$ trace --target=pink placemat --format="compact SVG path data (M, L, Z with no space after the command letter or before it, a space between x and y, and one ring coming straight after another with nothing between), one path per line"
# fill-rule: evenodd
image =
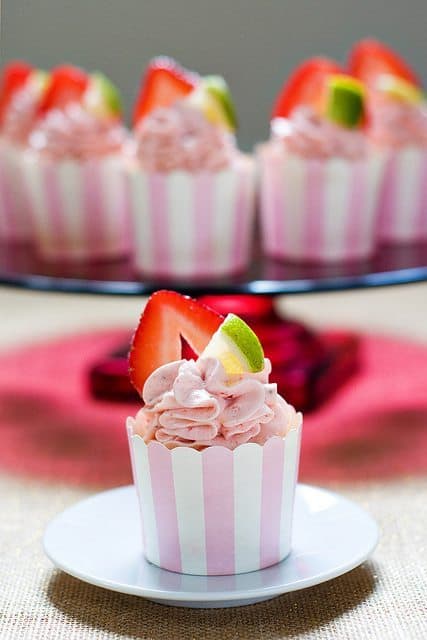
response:
M114 330L75 335L8 352L0 356L0 467L18 474L77 485L110 486L130 482L131 476L124 423L126 416L136 412L137 405L132 403L112 403L92 399L87 382L87 371L101 356L129 338L130 331ZM309 482L335 481L352 482L421 474L427 470L427 347L402 340L366 335L361 342L362 368L323 408L305 417L300 479Z

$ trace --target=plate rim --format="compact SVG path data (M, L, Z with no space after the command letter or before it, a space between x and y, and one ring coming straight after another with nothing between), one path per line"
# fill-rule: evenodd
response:
M348 504L354 509L359 511L371 528L372 541L369 548L351 561L329 571L292 582L288 585L264 585L251 591L247 589L236 589L231 592L225 591L210 592L208 597L204 592L187 592L160 590L139 586L125 585L106 579L99 579L74 570L57 559L50 552L48 546L48 538L54 528L65 515L81 505L113 493L135 491L134 485L125 485L98 492L86 497L71 505L55 516L46 526L43 537L43 548L46 555L55 567L75 578L92 585L120 593L150 599L181 602L221 602L237 600L249 600L264 596L272 597L312 587L336 578L352 570L367 560L374 551L379 541L379 526L372 516L355 502L338 493L322 487L305 483L297 483L297 490L306 489L320 491ZM223 576L192 576L211 580L225 577ZM276 565L248 573L259 573L270 570ZM292 554L292 550L282 562L286 562ZM168 571L159 567L155 567L161 571ZM147 562L143 555L141 546L141 556Z

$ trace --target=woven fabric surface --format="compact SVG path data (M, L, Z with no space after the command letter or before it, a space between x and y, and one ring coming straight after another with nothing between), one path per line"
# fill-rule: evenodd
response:
M303 449L302 480L326 485L356 501L376 518L381 528L381 541L370 562L331 582L255 605L224 610L195 610L166 607L88 585L54 569L42 551L41 541L46 524L60 511L103 486L126 482L129 477L129 463L121 426L116 428L131 407L92 403L82 382L82 374L89 361L126 334L119 331L61 339L54 343L54 352L66 358L67 367L62 374L58 358L48 361L46 346L38 345L1 356L1 371L8 373L0 377L0 425L2 429L0 491L0 640L53 640L133 638L150 639L280 639L284 638L410 640L427 639L427 469L425 381L427 377L427 347L390 339L368 338L363 342L365 373L344 388L330 403L307 420ZM373 393L373 380L383 389L382 393ZM110 444L95 446L101 437ZM20 387L25 389L24 395L14 395ZM66 370L67 388L63 383Z

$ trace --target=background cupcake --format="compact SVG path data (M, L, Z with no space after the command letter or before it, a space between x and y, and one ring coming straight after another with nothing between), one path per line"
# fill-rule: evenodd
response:
M200 575L225 575L257 570L279 562L290 553L294 494L297 476L302 417L277 394L277 386L269 381L270 365L256 336L239 317L231 315L225 319L192 299L167 291L154 293L148 302L133 341L130 358L131 378L145 404L135 417L127 420L133 472L141 508L144 553L149 561L167 570ZM182 360L180 333L199 355L198 360Z
M359 82L344 74L336 63L325 58L313 58L301 64L291 76L276 100L272 115L270 141L259 147L258 154L261 170L260 203L264 250L268 255L279 258L306 261L355 260L369 257L375 249L375 214L381 159L379 155L372 153L363 130L365 114L365 89Z
M29 138L30 149L25 158L25 174L29 192L34 226L36 248L43 258L49 260L90 260L122 256L129 252L129 215L124 174L124 159L128 135L121 121L120 99L117 90L106 77L99 73L87 74L76 67L62 66L53 70L40 110L39 119Z
M25 62L15 61L10 63L3 68L0 80L0 240L11 241L30 241L32 237L31 220L29 212L29 206L28 195L23 182L22 162L23 152L27 148L29 135L38 117L38 111L48 80L48 75Z
M367 130L372 142L386 154L386 165L381 186L378 216L378 236L381 241L392 242L426 240L427 236L427 103L418 78L409 66L393 51L380 42L373 40L363 40L354 46L350 55L349 68L352 73L366 83L369 89L368 95L369 125Z
M238 151L233 134L236 124L234 108L228 88L223 79L217 76L200 77L179 67L172 59L156 58L149 65L143 80L134 115L136 150L136 159L130 172L130 184L134 230L136 268L143 274L155 277L206 277L231 273L244 269L249 261L254 212L254 170L252 160Z

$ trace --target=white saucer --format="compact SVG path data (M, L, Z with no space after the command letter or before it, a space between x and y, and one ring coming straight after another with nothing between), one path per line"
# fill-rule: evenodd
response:
M69 574L89 583L112 590L144 597L155 602L176 606L211 608L237 606L263 601L283 593L309 587L338 576L358 566L371 554L378 541L378 529L374 520L357 505L338 495L325 490L305 485L298 485L296 493L293 550L288 558L277 565L263 570L239 575L210 577L183 575L160 569L143 558L137 499L134 488L130 486L103 492L82 501L64 511L49 524L44 537L44 547L48 556L55 565Z

